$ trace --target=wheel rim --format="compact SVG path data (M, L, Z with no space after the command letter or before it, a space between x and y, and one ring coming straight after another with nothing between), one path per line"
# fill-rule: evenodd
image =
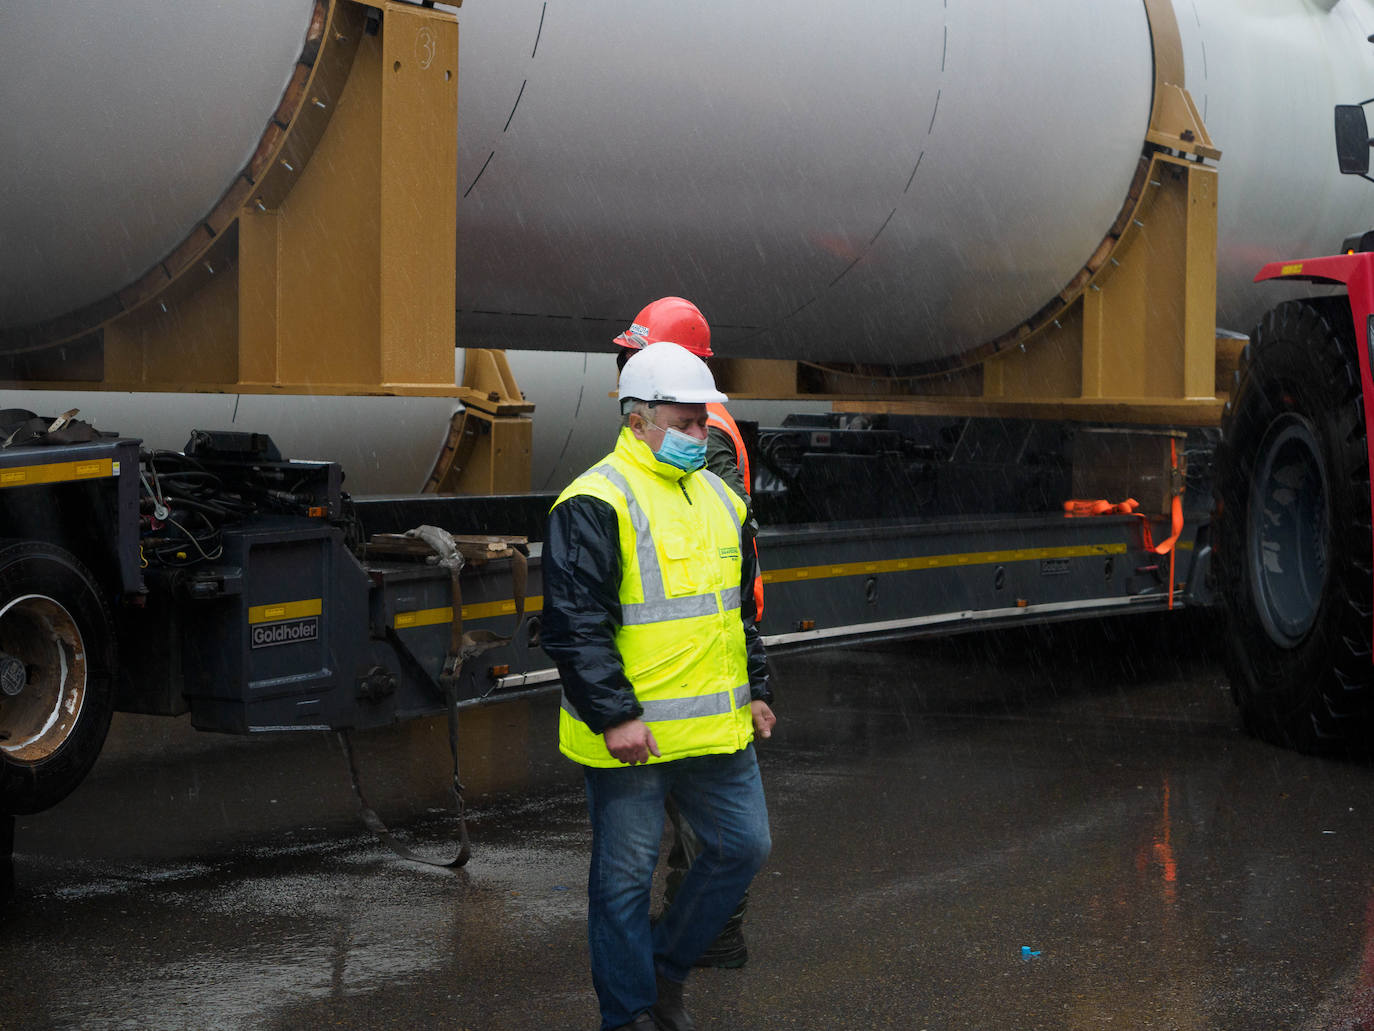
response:
M1247 540L1248 558L1258 615L1271 639L1284 648L1296 646L1315 625L1327 579L1330 533L1327 477L1317 436L1310 422L1297 414L1285 414L1271 423L1261 444L1250 493Z
M29 763L43 761L61 748L77 726L86 700L87 682L85 653L78 623L61 603L43 595L26 595L12 599L0 609L0 650L24 663L29 677L20 695L0 699L0 752L11 760Z

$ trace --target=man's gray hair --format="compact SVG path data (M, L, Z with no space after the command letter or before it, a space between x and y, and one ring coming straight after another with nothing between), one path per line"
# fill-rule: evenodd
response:
M632 398L622 400L622 426L629 428L629 415L638 414L648 422L653 422L652 412L654 406L648 402Z

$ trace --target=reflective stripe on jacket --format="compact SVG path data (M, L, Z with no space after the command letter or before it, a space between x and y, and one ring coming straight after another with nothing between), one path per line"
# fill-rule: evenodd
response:
M662 754L650 762L737 751L753 740L749 682L743 622L740 615L741 527L746 508L718 477L704 470L685 475L655 460L650 449L624 429L613 453L563 491L554 507L575 495L597 498L615 510L619 530L621 622L614 639L628 679ZM588 728L565 697L560 717L560 751L583 765L613 767L621 764L608 752L602 736Z

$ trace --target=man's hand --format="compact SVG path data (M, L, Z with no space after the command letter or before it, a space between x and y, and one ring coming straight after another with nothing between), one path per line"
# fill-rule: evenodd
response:
M652 732L641 719L633 719L606 729L603 735L606 745L612 756L621 762L632 765L648 762L649 754L659 758L661 754Z
M769 705L761 700L753 700L751 704L751 712L753 725L756 735L764 739L770 738L776 718Z

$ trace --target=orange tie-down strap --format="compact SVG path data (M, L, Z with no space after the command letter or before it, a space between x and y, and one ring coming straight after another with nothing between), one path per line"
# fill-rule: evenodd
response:
M1135 499L1128 499L1118 503L1113 503L1106 500L1070 500L1063 503L1065 514L1070 517L1084 517L1114 514L1136 514L1139 504Z
M1148 515L1138 512L1139 505L1135 498L1116 503L1105 500L1070 500L1062 503L1067 517L1083 517L1116 514L1136 515L1140 520L1143 548L1156 554L1169 556L1169 582L1170 590L1168 608L1173 608L1176 544L1183 530L1183 518L1182 499L1184 487L1178 468L1177 443L1171 439L1171 464L1175 482L1171 503L1171 537L1157 545L1153 541Z

